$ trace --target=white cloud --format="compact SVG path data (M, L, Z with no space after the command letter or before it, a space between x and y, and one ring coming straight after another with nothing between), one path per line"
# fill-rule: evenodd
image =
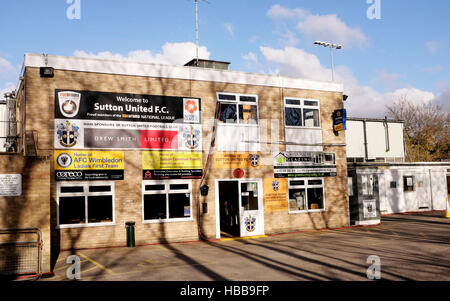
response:
M155 53L149 50L136 50L130 51L126 56L118 53L111 53L110 51L100 52L96 54L94 53L89 53L82 50L77 50L74 52L74 56L83 57L107 59L116 60L124 60L153 63L164 64L183 65L194 58L196 55L196 47L195 43L189 42L183 42L179 43L165 43L162 48L161 52ZM206 59L210 59L210 53L205 46L199 46L199 58Z
M267 13L268 17L277 22L283 22L292 21L296 22L296 29L304 35L304 36L312 41L319 40L341 44L346 48L358 47L363 48L369 44L369 38L364 35L359 28L354 28L349 26L344 22L335 14L321 15L315 15L307 11L300 8L290 9L277 4L272 6ZM292 46L296 44L285 44L285 45Z
M13 66L13 64L7 60L1 57L0 58L0 76L5 77L11 77L12 75L16 75L17 71L17 68Z
M425 47L426 47L429 53L433 55L436 54L439 49L440 43L436 41L429 41L425 43Z
M405 96L415 103L427 103L436 98L432 92L424 91L411 87L407 87L397 88L392 91L383 93L369 86L359 84L357 78L348 66L337 66L335 69L335 81L344 83L344 91L349 97L345 105L348 110L349 116L356 117L372 117L381 118L385 116L386 112L386 105L390 105L400 97ZM330 81L331 77L331 70L323 66L318 58L313 54L306 52L305 50L292 47L287 47L283 49L276 49L268 47L260 47L260 51L267 62L272 64L279 75L318 80Z
M224 26L226 33L232 38L234 38L234 34L233 27L231 23L225 23Z
M283 7L277 4L271 7L267 13L268 17L274 20L287 19L300 18L304 18L308 13L308 12L300 8L291 9Z
M308 15L303 21L299 22L297 26L300 31L301 32L310 39L319 40L341 44L346 48L350 48L356 46L362 48L368 45L369 39L357 28L352 28L348 26L334 14L328 15Z

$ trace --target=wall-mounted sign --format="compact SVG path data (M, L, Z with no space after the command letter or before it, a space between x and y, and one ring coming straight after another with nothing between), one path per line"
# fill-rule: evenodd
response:
M364 200L363 203L363 212L364 218L376 218L377 216L376 200Z
M124 180L124 153L119 151L68 151L55 151L55 180L58 181L94 180Z
M287 179L273 178L264 178L264 208L266 212L288 212L288 196Z
M0 174L0 196L21 196L22 192L22 178L21 174Z
M260 152L251 153L249 152L215 152L214 155L214 167L218 169L239 169L260 168L261 166L261 159L262 157Z
M201 122L201 100L197 98L191 98L115 93L84 91L71 91L55 90L55 149L119 149L192 150L201 150L202 135Z
M186 152L164 151L147 151L142 153L143 179L197 179L202 177L202 170L203 166L202 161L202 152Z
M335 153L311 152L280 152L278 153L274 153L274 170L275 178L286 178L309 177L331 177L337 175L337 169L335 161Z
M346 124L347 114L346 109L340 109L342 110L337 110L333 112L333 128L335 132L343 131L347 130Z

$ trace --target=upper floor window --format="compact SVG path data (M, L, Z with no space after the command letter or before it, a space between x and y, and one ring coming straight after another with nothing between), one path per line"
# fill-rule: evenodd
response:
M284 98L285 110L285 125L291 127L320 128L320 101L316 100L293 98Z
M217 93L217 99L219 106L219 114L218 119L219 123L226 124L254 125L258 125L258 97L255 95L247 95L228 93Z

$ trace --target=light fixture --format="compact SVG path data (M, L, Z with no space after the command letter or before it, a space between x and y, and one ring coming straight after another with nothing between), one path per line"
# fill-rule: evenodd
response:
M333 48L337 49L341 49L344 47L340 44L331 43L320 41L315 41L313 44L331 48L330 49L331 61L332 77L332 81L334 81L334 66L333 51L332 53Z
M41 78L53 78L54 76L54 68L50 67L40 67L40 74Z

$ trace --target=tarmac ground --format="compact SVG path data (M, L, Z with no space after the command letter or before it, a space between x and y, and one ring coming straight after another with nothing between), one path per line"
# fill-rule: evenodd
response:
M339 280L346 281L365 281L374 275L384 280L403 281L450 281L450 219L446 219L441 211L426 213L398 214L383 217L380 225L364 227L356 227L319 231L310 231L245 239L152 245L133 248L98 249L74 251L81 261L80 270L81 281L306 281L310 280L329 281ZM65 262L72 253L61 251L52 276L41 281L68 281L66 273L70 265Z

